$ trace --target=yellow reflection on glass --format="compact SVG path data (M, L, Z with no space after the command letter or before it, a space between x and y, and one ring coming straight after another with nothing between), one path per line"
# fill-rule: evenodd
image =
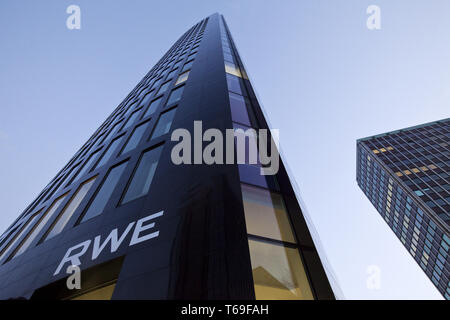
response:
M242 190L243 196L245 217L248 234L262 236L267 238L289 242L296 243L285 208L281 195L267 190L242 184Z
M313 296L306 275L298 250L294 248L290 248L277 244L271 244L264 242L253 240L249 240L249 245L256 300L312 300Z
M175 84L175 86L184 82L187 81L189 74L190 71L186 71L188 72L185 72L179 75L179 76Z
M71 300L110 300L114 291L116 285L114 282L113 284L102 287L72 298Z
M238 67L234 64L230 62L226 61L225 62L225 69L226 73L228 73L242 78L241 72L240 71Z

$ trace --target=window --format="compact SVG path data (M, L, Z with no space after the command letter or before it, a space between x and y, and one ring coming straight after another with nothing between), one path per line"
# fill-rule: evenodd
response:
M187 62L184 66L181 72L187 71L188 70L192 67L194 60L191 60Z
M119 137L112 141L108 148L103 155L101 159L97 164L95 168L95 169L100 167L102 166L109 161L112 156L121 142L124 136L123 135Z
M237 159L237 164L244 164L242 163L259 165L260 161L258 149L258 138L256 130L253 128L242 125L235 123L233 123L234 134L235 138L235 147Z
M243 184L242 189L245 217L248 235L249 234L292 243L296 243L285 207L284 202L281 195L264 189Z
M106 142L107 141L112 137L113 137L116 132L117 132L120 125L122 121L122 120L118 122L113 126L113 127L106 137L105 137L104 141Z
M159 105L160 105L162 98L163 97L161 97L157 99L152 101L144 115L144 118L150 115L155 112Z
M260 241L249 240L249 244L253 278L254 282L255 294L257 300L265 299L272 300L294 300L313 299L313 297L308 281L298 250L294 248L286 247L280 244L273 244Z
M76 181L86 173L91 166L94 161L95 161L98 154L100 150L98 150L96 151L90 155L89 159L73 180L74 181Z
M278 191L279 189L277 181L275 175L261 175L260 171L262 167L258 165L238 164L239 174L241 182L257 186L264 188Z
M225 71L229 74L231 74L238 77L242 77L240 70L236 65L230 62L226 61L225 62Z
M240 78L229 74L228 73L226 74L228 87L229 91L231 91L238 94L243 95L241 83Z
M177 61L175 65L174 64L173 69L177 68L182 64L182 60L178 60L180 61Z
M230 92L229 94L232 119L235 122L241 123L248 126L252 126L251 125L248 113L246 100L243 96Z
M2 260L9 252L14 246L21 238L23 235L27 233L34 224L38 217L41 212L41 210L39 210L39 211L32 215L28 220L23 226L21 231L14 236L10 241L2 250L0 253L0 260Z
M146 91L148 88L148 86L144 87L143 87L138 91L137 95L139 99L143 97L141 96L144 96Z
M143 154L131 179L131 181L122 200L122 204L124 204L143 196L147 194L149 190L158 162L163 146L159 146L144 153Z
M55 213L58 209L64 200L67 194L64 195L56 199L51 206L47 211L36 224L32 231L27 236L19 247L14 254L13 258L23 253L30 246L34 239L38 236L40 232L49 220Z
M126 166L128 162L124 162L119 165L112 168L108 173L102 184L88 208L82 218L80 222L81 223L99 215L103 212Z
M224 52L224 60L227 61L234 62L234 58L233 57L230 53Z
M138 117L139 113L141 109L137 111L132 114L124 126L122 130L126 130L128 128L135 122Z
M128 141L123 149L121 153L122 154L126 153L134 149L138 145L141 140L144 133L149 123L148 121L136 127Z
M45 236L43 241L45 241L52 238L61 232L64 228L75 211L79 206L82 201L96 180L96 176L84 182L79 188L75 194L70 201L62 211L49 230Z
M174 108L161 114L155 127L152 134L151 139L156 138L169 132L172 123L176 110L176 108Z
M178 71L178 69L174 69L176 70L172 70L168 75L167 79L171 79Z
M141 106L145 106L148 102L152 96L153 91L152 91L148 93L147 93L143 99L141 103Z
M177 88L172 91L167 102L167 106L168 105L172 104L180 100L183 93L184 87L185 86L182 86Z
M158 95L163 93L167 91L167 90L170 85L171 81L168 81L166 82L162 85L158 91L157 95L158 93Z
M137 104L137 103L135 100L130 106L125 108L126 111L124 116L127 116L134 108Z
M53 195L58 193L61 190L65 188L66 181L67 182L71 183L72 178L75 174L80 164L79 162L76 166L74 166L66 176L66 177L62 179L62 181L56 190L51 193L47 198L46 200L47 200L53 196Z
M185 72L179 75L179 76L175 84L175 86L184 82L187 81L189 74L190 71L186 71L188 72Z
M154 82L151 88L152 89L154 89L161 83L162 79L163 78L160 78Z

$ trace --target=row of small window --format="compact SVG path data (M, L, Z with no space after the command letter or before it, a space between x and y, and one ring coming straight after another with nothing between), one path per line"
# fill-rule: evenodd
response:
M179 67L186 57L187 55L187 59L187 60L191 60L194 59L197 53L196 46L195 48L194 46L188 56L187 51L182 53L179 57L176 57L163 66L163 68L157 72L155 74L145 78L142 81L136 88L134 91L135 92L139 91L142 87L147 85L152 81L158 78L163 77L166 72L170 69L175 69Z
M203 33L201 32L197 34L191 30L190 30L177 41L175 43L167 52L149 72L150 75L164 68L164 64L175 56L179 54L181 50L187 50L191 44L194 40L199 42L201 40Z
M143 109L137 109L123 125L120 131L118 130L126 115L116 123L113 126L109 133L106 136L106 131L99 136L94 143L89 146L85 147L83 152L79 153L77 158L83 157L89 150L98 147L102 143L106 141L112 137L115 133L128 129L137 119L139 112ZM179 87L174 89L168 99L166 105L170 105L176 103L181 97L184 87ZM161 102L163 96L161 96L151 102L147 110L143 116L144 118L154 113ZM189 74L189 70L183 72L177 79L175 86L179 85L187 81ZM170 82L168 82L159 89L157 94L161 94L166 91ZM147 94L142 101L140 105L143 106L147 103L151 96L151 94ZM192 66L192 62L188 62L185 66L187 70ZM57 181L52 185L58 184L59 179L55 178L50 182ZM54 189L55 192L50 192L50 196L48 196L44 201L48 200L52 194L57 191ZM66 171L68 170L70 166L66 166ZM50 187L46 187L47 191L51 189ZM75 161L71 161L72 164Z
M165 82L158 91L155 91L157 87L162 81L165 75L165 73L162 77L156 76L141 82L130 94L125 100L127 102L122 103L122 107L118 108L118 111L114 112L110 117L106 124L106 126L113 122L117 117L122 115L126 110L125 117L135 108L144 106L148 102L152 95L151 93L161 94L165 92L170 84L170 81ZM196 54L196 51L192 51L189 56L186 64L184 65L180 75L175 84L178 85L183 82L186 81L189 74L189 70L193 64L193 60ZM166 79L170 79L177 73L180 66L183 61L179 60L173 67L173 70L169 73ZM150 82L155 79L157 80L150 86ZM104 130L105 124L103 127L103 132Z
M406 145L399 144L395 146L395 150L400 154L407 154L407 155L411 154L416 155L434 153L441 149L441 147L446 147L445 143L430 145L422 145L418 143L413 144L415 145L410 144ZM376 155L377 153L389 151L386 149L390 148L392 148L388 150L394 150L394 147L390 146L386 148L382 148L374 149L373 151ZM384 149L385 151L382 150Z
M395 210L393 215L387 206L384 212L385 219L386 218L388 222L392 217L394 221L394 224L401 224L405 230L409 230L409 234L415 238L417 242L419 239L419 237L424 240L428 239L430 243L430 249L431 247L431 243L434 242L437 244L441 242L441 238L440 233L435 232L430 225L434 223L430 219L429 222L428 229L426 229L426 224L422 225L418 223L419 219L414 220L414 215L407 216L405 212ZM381 207L381 213L383 210ZM409 217L411 217L411 221Z
M440 164L439 168L444 168L448 166L447 159L443 156L429 155L431 156L409 157L411 158L401 157L381 157L382 161L391 168L400 167L404 167L406 168L414 166L422 166L426 163L433 163L437 165Z
M203 31L194 30L190 30L179 40L174 44L164 56L158 64L159 65L163 62L168 60L169 59L174 55L178 54L181 50L185 50L188 47L195 41L195 44L199 44L200 41L203 36Z
M442 135L435 135L435 133L430 132L428 137L424 137L420 135L414 135L413 139L409 139L405 140L404 137L390 138L383 137L378 139L372 140L368 140L372 143L378 143L378 141L382 139L384 141L397 147L403 148L409 150L413 150L417 147L422 147L437 146L441 143L445 143L449 140L446 136Z
M132 113L125 122L125 118L128 114L128 113L122 118L112 125L112 127L108 134L106 132L107 128L88 149L94 149L98 147L98 146L112 138L116 134L126 130L134 124L137 120L147 104L149 104L145 112L141 118L146 118L153 114L158 108L160 106L164 96L160 96L149 103L151 92L145 96L140 104L140 107ZM165 106L169 106L179 101L182 95L184 87L183 86L179 86L172 91ZM189 70L180 75L175 83L175 86L181 85L183 83L187 81L189 74ZM163 84L164 88L162 87L158 91L158 95L164 93L169 88L170 80L167 85Z
M408 196L407 198L410 202L405 204L404 200L398 192L396 195L397 198L395 204L395 212L404 212L407 216L411 214L412 210L416 211L419 215L416 216L416 221L414 222L419 229L421 226L423 213L420 208L413 208L411 199ZM363 190L364 190L369 198L379 210L380 212L383 211L383 204L385 200L387 203L386 209L388 212L391 204L391 202L389 195L386 195L385 190L381 189L375 192L371 192L370 188L368 186L364 187L364 183L361 184ZM437 228L431 220L429 225L434 225L434 228ZM378 200L376 199L378 195Z
M414 189L416 189L415 185L413 188L413 186L414 182L418 184L431 181L433 179L429 176L424 176L426 177L412 179L412 181L410 181L406 182L406 184ZM433 200L439 201L439 203L435 203L434 201L429 201L431 205L432 209L438 205L447 205L449 204L444 201L448 201L447 199L443 200L438 197L437 199L430 199ZM406 175L411 175L409 174L420 172L418 168L414 168L410 170L404 170L404 174L401 172L396 172L395 174L400 177L401 177L405 174ZM433 164L419 168L423 171L427 171L430 169L437 169L437 167ZM363 184L365 179L365 175L363 171L361 172L362 180ZM420 196L424 196L424 193L419 190L420 191L415 193L419 195ZM375 182L376 184L376 176L372 176ZM437 189L439 184L435 184Z
M150 72L148 76L149 77L157 75L164 69L168 67L169 64L176 60L180 60L184 58L183 56L185 56L189 50L194 50L199 47L202 38L202 34L199 34L196 39L194 44L193 45L191 49L190 46L193 40L192 38L184 47L184 43L181 43L176 51L169 53L167 57L163 58L155 67L157 67L155 70ZM181 53L179 52L183 50Z
M61 180L61 177L55 177L43 191L46 193L51 190L51 186L54 181L56 181L53 185L54 190L51 194L57 193L65 184L66 180L72 182L83 176L94 161L96 154L101 150L96 150L89 158L82 170L80 170L75 178L73 176L80 163L76 165L61 183L57 183ZM131 138L121 153L126 153L132 149L142 131L143 127L139 126L140 129L136 128ZM111 157L111 154L116 148L115 144L119 143L119 139L117 139L111 145L102 158L106 161L99 161L95 168L102 166L107 160ZM95 147L112 137L116 133L120 123L124 120L122 119L117 123L115 124L109 134L102 139L98 139ZM154 112L162 97L160 97L152 102L144 116L144 118ZM167 104L175 103L181 96L182 92L182 88L178 90L174 90L174 93L169 100ZM175 86L180 84L186 81L190 72L188 71L183 72L176 81ZM129 127L136 119L133 115L124 125L121 131ZM161 117L163 121L158 123L163 123L171 117L173 118L173 112L169 112ZM90 147L83 147L78 154L79 158L84 156ZM204 32L201 32L197 37L196 42L193 49L197 48ZM40 195L34 202L33 209L45 196ZM187 63L183 70L186 70L192 66L192 61ZM196 54L196 51L190 54L189 60L194 58ZM143 105L149 101L150 95L146 95L146 101L140 104ZM69 163L66 169L77 159L73 158ZM188 47L194 38L193 38L187 43L186 47ZM174 70L169 74L168 78L174 75ZM163 93L164 89L158 90L158 94ZM187 52L183 52L180 58L186 53ZM181 50L181 46L177 51L177 53ZM162 128L163 125L159 126L156 127ZM153 137L157 136L154 132ZM155 132L159 131L157 128ZM45 201L49 199L50 195Z
M420 196L425 193L430 194L434 193L437 195L441 194L444 195L448 195L448 191L450 190L450 184L446 184L445 180L441 179L438 175L433 175L429 176L425 176L418 178L410 179L403 182L413 190L420 190L424 192L416 193ZM384 187L386 183L383 176L376 172L366 172L362 168L359 173L360 178L361 182L371 184L375 189L379 186ZM400 176L399 173L394 173L398 176ZM394 185L398 188L397 184ZM439 195L436 199L440 197Z
M386 201L387 209L391 209L391 206L395 208L395 210L400 212L404 212L408 215L412 210L421 212L420 208L413 207L410 203L405 203L402 199L402 201L398 198L395 199L395 203L393 206L392 203L391 196L387 195L386 194L383 189L378 190L375 192L371 192L370 188L366 187L365 190L371 200L376 204L378 204L378 207L383 207L383 203ZM419 216L418 218L419 228L421 222ZM364 191L364 186L362 183L362 185ZM377 198L377 194L378 196L378 201Z
M0 261L7 261L25 252L39 235L49 221L54 218L52 222L38 243L44 242L58 235L65 227L76 211L81 205L87 203L84 199L98 179L98 176L94 176L83 182L69 200L65 203L66 198L68 198L69 191L55 199L50 207L42 214L43 209L33 214L22 228L20 232L16 233L10 241L3 248L0 253ZM149 150L143 152L130 179L118 205L123 205L146 195L149 191L163 146L162 144ZM85 209L77 220L76 225L82 223L103 213L127 166L129 160L125 160L110 169L99 186ZM60 208L62 208L56 218L54 217ZM11 252L15 247L15 251Z
M151 85L144 86L138 90L135 97L133 96L129 98L127 102L114 116L111 122L113 122L116 118L121 117L127 117L133 110L141 108L148 104L152 97L164 94L169 88L176 73L178 73L179 65L176 65L172 71L167 75L165 82L161 84L164 78L164 76L158 79ZM186 62L181 70L181 74L180 74L175 82L174 86L177 86L187 81L194 60L191 59ZM169 98L168 104L172 103L176 96L170 97ZM149 108L147 115L151 114L155 109ZM157 91L157 89L160 84L161 85Z
M391 141L402 141L409 143L413 143L418 140L427 141L434 140L439 139L444 139L449 137L448 134L450 126L446 123L447 124L441 124L436 126L434 125L429 126L416 129L412 129L405 131L400 132L393 134L388 134L381 137L381 138ZM373 139L376 140L380 138L380 137ZM436 137L435 139L432 137Z
M45 201L50 198L45 196L50 192L51 194L56 193L49 191L53 188L56 192L54 185L58 183L61 179L61 176L70 169L71 165L86 155L89 150L94 148L107 141L116 133L123 119L119 120L113 127L109 133L105 135L107 129L103 129L113 122L117 115L115 111L110 117L82 148L76 154L61 171L61 172L54 177L44 189L42 193L36 198L24 212L25 213L35 208L46 197ZM189 69L192 65L193 61L188 61L174 85L176 86L186 81L189 75ZM143 118L147 117L154 112L161 101L162 97L153 100ZM203 34L203 32L197 35L196 43L187 60L193 60L197 52L195 50L198 46ZM173 96L169 98L168 105L177 101L182 93L182 89L176 91ZM120 131L127 129L137 119L133 115L124 125ZM128 101L133 97L133 93L137 90L139 90L139 94L143 94L143 89L138 84L137 88L130 93L125 100ZM140 102L140 107L145 107L145 104L151 99L151 94L146 94L144 99ZM102 129L104 133L97 138L95 144L88 144ZM167 88L170 83L169 81L165 88L158 90L158 94L162 94ZM166 79L168 79L174 75L177 70L172 70ZM155 82L150 89L154 89L160 82ZM184 52L180 55L182 56L187 52ZM181 50L181 46L177 51ZM139 99L143 98L139 95ZM147 83L153 79L151 78ZM129 114L127 113L124 117L125 117ZM189 41L189 44L193 41ZM176 66L178 69L179 65Z
M441 260L447 257L448 247L448 243L446 243L449 239L445 235L445 233L443 238L439 234L435 233L433 229L430 229L432 225L437 226L430 220L428 220L428 229L426 229L427 223L422 226L418 222L419 216L416 215L417 220L412 224L408 223L409 219L407 215L405 215L406 212L399 213L398 211L394 211L395 216L391 214L387 207L384 211L381 205L378 208L380 214L384 215L386 221L389 223L392 215L393 219L393 227L394 231L398 231L397 228L400 223L404 232L403 238L411 240L413 244L417 245L419 238L422 239L422 243L425 243L427 252L430 253L430 251L433 246L438 247L441 242L441 250L439 250L442 257L440 257ZM403 217L402 221L399 220ZM436 250L436 255L438 254Z
M448 146L448 141L435 142L433 141L429 143L424 142L420 143L416 140L415 142L411 143L401 143L401 141L390 141L383 138L379 139L383 141L367 141L366 143L370 144L374 150L374 153L378 154L381 149L388 149L386 148L380 147L381 143L387 145L391 144L391 150L395 150L393 146L395 146L396 153L398 156L405 155L412 155L418 156L422 154L427 155L429 154L440 153L440 150L445 151L441 148Z
M411 157L410 154L403 155L401 154L393 154L386 156L385 151L375 149L371 150L380 157L384 163L390 167L394 165L399 167L406 166L404 167L412 166L416 164L421 163L417 166L422 166L425 164L421 162L443 163L443 166L445 166L447 161L446 161L445 157L435 153L428 156L421 155L416 157ZM387 151L387 149L381 148ZM383 155L381 158L380 154ZM394 149L397 150L399 149Z
M429 170L439 169L438 168L437 166L433 164L429 164L429 165L422 166L417 168L416 167L407 169L400 171L395 172L396 175L400 177L404 175L409 175L413 173L418 173L425 172Z
M54 195L76 182L89 172L95 171L108 163L117 152L118 148L122 143L125 137L125 133L112 140L101 156L102 148L95 150L87 159L83 166L81 161L73 166L70 172L60 179L55 182L53 188L48 194L43 202L47 201ZM176 108L172 108L160 114L156 124L150 136L149 140L155 139L169 132L177 109ZM149 126L150 120L148 120L138 125L134 130L133 130L125 144L119 152L118 157L135 149L142 140L143 137Z
M417 238L412 238L410 245L412 252L414 252L413 257L418 252L422 254L423 258L428 262L436 263L435 269L440 273L445 269L444 265L446 264L446 258L448 254L442 247L438 247L440 251L436 251L436 248L431 249L427 242L418 242ZM406 241L403 243L406 244Z
M403 225L401 229L398 228L398 223L394 221L392 224L392 228L395 234L399 237L401 241L406 247L414 252L413 257L416 251L423 252L422 256L423 255L427 261L431 261L436 262L439 266L440 271L442 271L445 262L445 258L441 253L445 254L446 258L447 254L441 246L440 249L437 243L433 244L427 239L424 241L418 242L418 238L412 237L417 235L408 233L406 228ZM390 219L387 217L385 217L386 222L389 224ZM439 248L439 252L437 251L436 246ZM433 258L429 260L431 254Z

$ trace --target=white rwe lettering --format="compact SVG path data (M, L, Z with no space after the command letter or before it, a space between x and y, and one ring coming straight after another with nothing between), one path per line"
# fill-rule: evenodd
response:
M92 260L95 260L102 252L109 242L111 243L111 253L115 253L135 225L135 228L130 241L129 246L137 244L159 236L159 230L147 234L141 235L143 232L154 227L155 223L154 222L144 225L148 221L156 218L162 216L164 212L159 212L140 219L136 223L134 222L129 223L127 227L120 237L118 239L118 229L116 228L112 230L105 240L101 244L101 236L99 235L94 238L93 250L92 255ZM68 249L53 275L59 274L63 266L68 263L73 266L78 266L81 264L80 257L86 253L92 241L91 240L87 240ZM71 254L78 249L82 249L77 253Z
M135 229L131 240L129 245L131 246L142 242L158 236L159 234L159 230L141 237L140 234L141 232L149 229L154 227L155 223L151 223L143 227L143 223L149 220L151 220L163 215L163 211L151 215L141 219L137 221Z
M79 244L68 249L65 255L61 261L59 265L54 274L54 275L58 275L65 263L70 262L71 265L77 266L81 264L80 257L85 254L91 242L91 240L87 240ZM73 250L80 249L78 248L82 248L82 250L76 254L75 253L72 257L71 255Z
M111 231L111 232L102 244L100 246L100 240L101 236L100 235L96 236L94 240L92 256L92 260L96 259L102 251L106 246L108 242L111 242L111 253L114 253L119 247L133 226L135 222L131 222L123 233L122 235L118 240L118 232L117 228Z

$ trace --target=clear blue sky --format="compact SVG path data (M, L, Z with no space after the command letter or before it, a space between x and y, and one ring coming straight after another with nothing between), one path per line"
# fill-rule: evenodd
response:
M75 0L33 1L3 0L0 4L0 199L1 206L0 227L1 233L33 199L182 33L205 16L215 12L223 13L273 127L280 129L280 140L286 159L293 172L346 298L363 299L417 299L440 298L439 293L409 255L357 186L355 179L356 139L375 134L449 117L450 83L449 1L321 0L264 1L256 0L125 1ZM366 8L371 3L381 7L382 30L370 32L366 27ZM66 29L66 7L74 3L81 7L81 31ZM371 264L381 268L381 289L369 290L366 286L366 269Z

